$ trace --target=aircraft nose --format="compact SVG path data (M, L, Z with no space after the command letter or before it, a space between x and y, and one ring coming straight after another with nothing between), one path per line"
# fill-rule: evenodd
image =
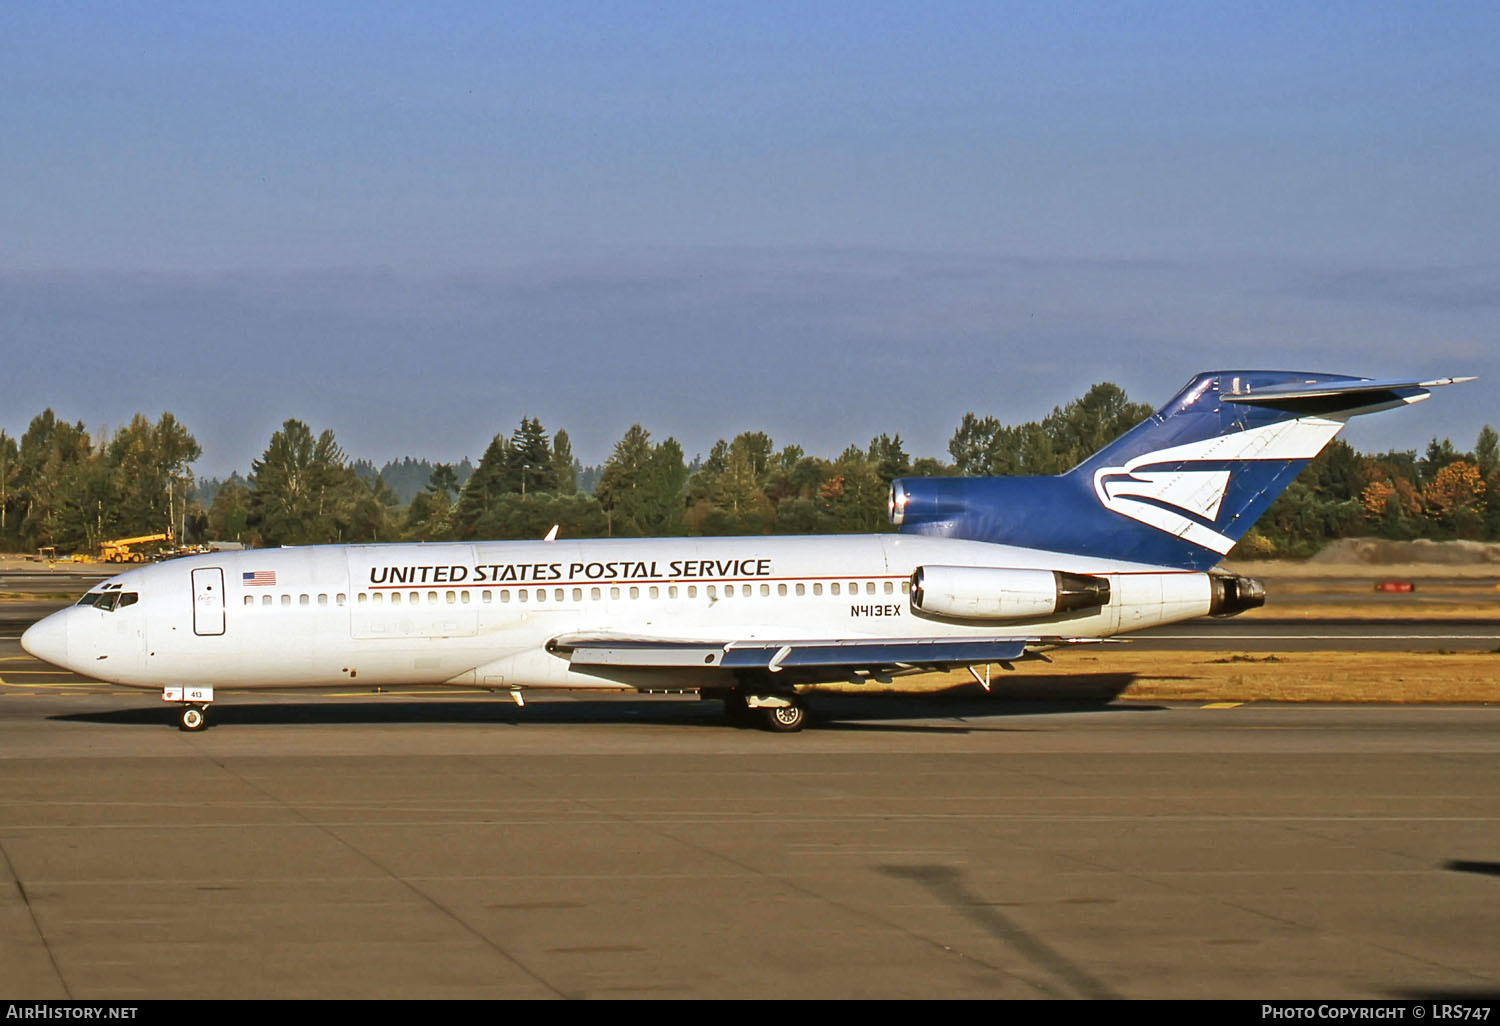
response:
M26 630L21 637L20 644L25 651L42 661L66 667L68 658L68 619L66 610L49 615Z

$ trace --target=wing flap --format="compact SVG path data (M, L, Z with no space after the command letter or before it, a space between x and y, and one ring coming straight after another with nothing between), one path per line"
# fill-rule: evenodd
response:
M1016 660L1022 657L1028 644L1043 640L1038 638L987 638L938 638L803 640L735 640L723 642L599 639L558 640L558 647L571 648L570 665L673 669L713 667L768 670L841 667L868 668L891 666L959 666Z

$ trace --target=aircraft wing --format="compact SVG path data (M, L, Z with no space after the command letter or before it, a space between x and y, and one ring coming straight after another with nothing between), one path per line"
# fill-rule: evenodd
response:
M754 670L834 668L865 669L908 666L953 667L1011 661L1021 658L1028 645L1060 639L1000 637L754 640L738 639L674 639L601 635L569 635L554 640L552 649L570 652L570 665L646 669L687 669L707 667Z

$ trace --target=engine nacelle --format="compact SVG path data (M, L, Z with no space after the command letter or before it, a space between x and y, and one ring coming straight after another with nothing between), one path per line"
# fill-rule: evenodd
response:
M1028 619L1099 607L1109 602L1110 586L1107 578L1045 570L982 567L924 566L914 572L911 579L911 601L913 608L930 614L976 621L994 622Z

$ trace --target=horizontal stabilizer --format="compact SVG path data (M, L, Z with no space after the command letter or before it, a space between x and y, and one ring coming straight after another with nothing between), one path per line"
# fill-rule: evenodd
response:
M1221 390L1220 397L1224 402L1281 409L1306 414L1331 414L1414 403L1426 399L1431 388L1470 381L1474 377L1451 377L1431 380L1396 379L1378 379L1310 380L1303 382L1284 382L1252 388L1247 382L1243 390Z

